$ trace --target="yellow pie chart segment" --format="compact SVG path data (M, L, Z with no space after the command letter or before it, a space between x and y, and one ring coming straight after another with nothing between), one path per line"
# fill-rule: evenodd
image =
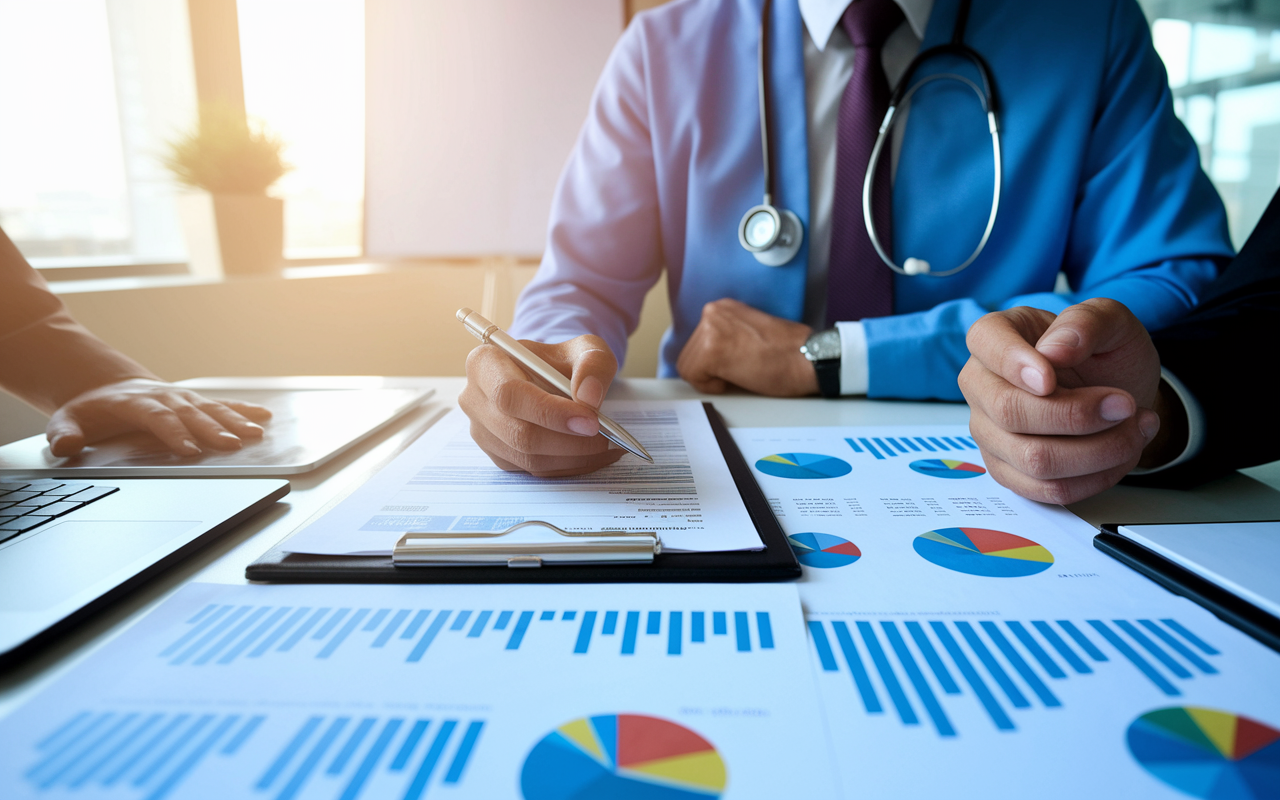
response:
M698 753L687 754L630 766L626 768L626 772L639 773L654 779L690 790L717 795L725 789L727 776L723 760L715 750L709 750Z

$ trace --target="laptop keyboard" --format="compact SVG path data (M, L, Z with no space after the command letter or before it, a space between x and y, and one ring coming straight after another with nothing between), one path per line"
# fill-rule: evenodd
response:
M20 534L36 528L68 513L118 491L118 486L94 486L88 483L64 481L53 479L40 480L0 482L0 543Z

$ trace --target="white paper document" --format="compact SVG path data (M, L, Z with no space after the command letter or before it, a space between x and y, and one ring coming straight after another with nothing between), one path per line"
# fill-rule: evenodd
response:
M1200 607L1169 592L1091 547L1094 529L1061 507L1032 503L999 486L987 473L976 445L962 426L734 429L733 434L805 568L799 587L810 633L811 655L846 797L1120 798L1280 798L1280 655L1218 620Z
M833 798L837 793L795 589L791 585L567 586L231 586L193 583L0 724L0 785L6 798L240 798L336 800L423 798L559 800L626 797L666 800L701 798Z
M612 466L578 477L544 478L500 470L470 438L468 418L459 410L450 413L347 499L283 544L289 552L341 555L388 555L404 532L501 531L522 521L545 521L569 531L615 530L657 532L666 551L724 551L761 549L762 544L731 476L701 404L696 401L631 401L606 404L606 412L638 438L654 459L653 465L627 453Z
M945 610L961 602L966 608L1071 607L1096 597L1106 604L1169 595L1163 589L1092 547L1093 527L1061 507L1032 502L1003 487L987 474L979 451L962 425L846 428L744 428L731 431L803 565L811 566L800 586L806 610Z

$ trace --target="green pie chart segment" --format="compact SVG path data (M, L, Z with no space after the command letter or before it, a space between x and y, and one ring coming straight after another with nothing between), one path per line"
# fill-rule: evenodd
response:
M530 751L521 770L521 789L524 800L710 800L721 796L728 780L724 762L715 747L694 731L669 720L639 714L609 714L571 720L542 738Z
M825 455L806 453L785 453L766 456L755 463L756 469L765 474L776 477L791 479L826 479L844 476L852 471L850 464L840 459Z
M1151 711L1137 718L1127 730L1127 744L1135 760L1157 779L1193 797L1208 800L1260 800L1280 797L1280 730L1244 716L1215 709L1187 706L1176 706Z

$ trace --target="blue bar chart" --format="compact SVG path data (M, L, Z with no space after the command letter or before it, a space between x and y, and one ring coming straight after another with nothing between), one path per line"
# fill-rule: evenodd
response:
M883 620L807 620L813 649L824 673L846 672L866 714L894 713L903 725L916 726L925 718L942 738L959 734L942 701L969 694L979 703L997 730L1016 731L1015 715L1035 708L1052 709L1064 706L1053 683L1093 675L1106 669L1133 668L1163 696L1180 697L1179 683L1220 674L1210 659L1221 653L1174 619L993 621Z
M571 654L586 655L594 649L614 649L621 657L647 653L681 656L692 648L724 646L739 654L774 649L774 636L768 611L705 611L433 609L263 606L208 604L186 622L184 631L157 654L172 666L208 667L291 655L325 660L348 648L371 648L412 664L427 658L434 647L465 647L495 640L506 651L518 651L530 637L557 637Z
M299 722L280 721L275 731L270 714L242 714L85 711L63 722L37 743L35 759L23 776L35 789L158 800L180 793L184 783L203 768L205 777L216 773L225 797L256 794L276 800L292 800L313 784L324 784L320 795L342 800L357 800L372 783L377 785L379 795L414 800L424 797L430 785L460 785L486 723L482 720L395 717L311 715ZM246 759L261 763L264 747L272 754L267 766L251 771Z
M971 452L979 449L973 439L967 436L884 436L845 438L845 442L855 453L869 455L878 460L885 460L903 455L916 456L922 453L955 452Z

